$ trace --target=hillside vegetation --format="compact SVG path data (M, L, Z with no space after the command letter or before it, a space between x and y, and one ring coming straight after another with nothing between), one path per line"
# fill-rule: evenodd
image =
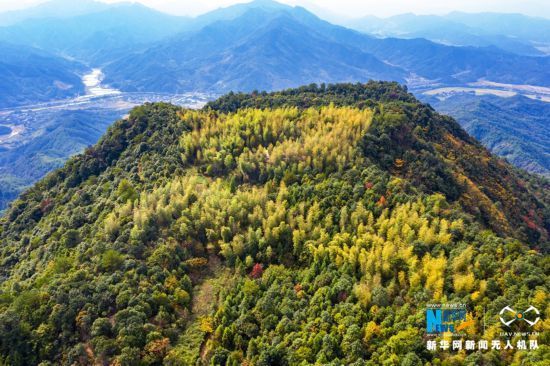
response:
M550 225L546 181L534 177L522 178L506 163L491 155L453 120L418 102L397 83L314 85L276 93L228 94L197 112L166 104L148 104L134 109L127 119L117 121L97 144L36 184L15 201L1 220L0 355L5 365L103 364L120 365L404 365L438 364L544 365L549 355L547 321L537 323L540 347L537 351L427 352L424 342L426 303L465 303L474 325L469 331L471 339L495 339L501 330L498 313L505 304L520 308L531 303L548 316L548 238Z
M547 126L550 118L550 103L519 96L508 98L502 98L494 96L476 96L463 93L442 100L432 97L423 99L439 111L453 116L467 131L495 154L503 157L516 166L531 172L550 177L550 131Z

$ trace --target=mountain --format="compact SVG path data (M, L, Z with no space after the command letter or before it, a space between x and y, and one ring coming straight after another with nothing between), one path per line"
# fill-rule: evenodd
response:
M365 81L370 78L379 79L446 85L459 85L483 78L494 82L549 86L550 57L533 57L507 52L499 48L510 49L492 40L505 36L509 42L523 42L517 38L519 34L527 34L527 21L518 18L522 30L515 33L504 27L501 33L490 33L489 25L478 32L461 20L460 14L451 14L446 17L404 15L392 18L390 22L413 29L408 33L393 31L404 37L432 37L422 31L421 23L441 36L455 34L462 38L460 30L482 34L489 42L450 42L462 45L472 43L477 47L461 47L445 45L420 39L374 38L323 21L302 7L292 7L267 0L261 0L216 10L195 18L175 17L136 4L122 3L71 17L31 19L6 27L0 27L0 40L41 48L60 55L75 58L95 67L105 67L106 80L124 90L147 90L167 92L205 90L221 93L231 90L249 90L253 87L272 90L313 82ZM542 54L530 45L531 51L518 53ZM535 19L535 23L543 27L544 19ZM299 75L291 83L288 75ZM289 60L289 55L296 56L296 63ZM542 42L540 37L528 42ZM246 72L240 73L242 63Z
M364 81L370 78L399 81L421 79L430 84L458 85L483 79L504 83L527 84L545 86L550 84L550 57L531 57L509 53L494 47L452 47L420 39L375 38L321 20L303 8L284 6L275 3L272 7L265 8L269 2L250 3L246 12L241 5L236 12L224 11L232 15L208 25L197 31L188 31L159 44L123 57L105 66L106 82L122 90L158 90L171 91L206 90L220 92L235 90L251 91L254 87L270 90L311 82ZM288 75L295 77L289 81Z
M346 21L342 23L356 30L383 37L414 38L424 38L436 42L449 45L484 47L494 46L506 51L519 54L535 56L547 54L546 46L550 45L550 40L545 36L550 30L550 20L530 17L518 14L499 14L483 13L475 14L454 12L444 16L428 15L403 14L385 18L379 18L372 16Z
M366 81L373 78L385 78L404 80L405 71L382 62L366 52L335 42L309 26L311 22L316 23L320 21L303 9L285 7L281 10L273 11L260 7L252 8L236 19L216 22L203 28L198 32L172 39L141 53L131 54L105 67L106 83L123 90L149 90L175 92L204 90L217 92L233 90L274 89L314 82L349 81Z
M549 231L547 183L534 177L523 178L505 162L491 155L454 121L421 104L395 82L304 87L275 93L230 94L197 111L164 104L147 104L133 110L127 119L117 121L97 144L36 184L16 200L0 222L1 258L0 353L3 362L14 366L45 364L185 365L198 364L230 365L351 364L420 364L434 362L509 364L518 359L527 364L544 364L544 346L530 351L452 353L426 350L425 317L427 303L465 303L471 331L483 339L504 341L504 327L497 318L503 305L521 309L525 302L547 310L548 274L544 271ZM535 327L541 343L549 334L541 321Z
M198 16L192 19L187 27L189 29L193 29L197 30L203 27L217 22L234 20L242 16L250 10L260 10L269 13L289 10L290 7L284 4L270 0L254 0L254 1L242 3L216 9L210 12Z
M61 58L37 49L0 42L0 53L2 57L0 61L0 108L24 104L30 102L35 103L50 100L56 98L64 98L84 93L85 88L78 74L85 70L84 66L76 62Z
M102 68L107 77L102 81L127 92L178 93L196 91L218 94L230 91L277 90L304 84L381 79L406 82L410 90L423 97L426 91L444 86L465 86L480 79L489 86L494 82L518 84L504 87L547 86L550 79L549 57L529 57L504 51L496 47L454 47L422 39L377 38L323 21L305 9L264 0L222 8L195 18L173 17L136 4L126 3L109 5L92 1L69 2L57 0L25 12L15 24L0 28L0 37L22 45L1 44L3 57L0 72L0 108L70 97L85 92L80 77L89 70L79 63L66 58L77 59L89 67ZM107 112L101 107L96 116L90 109L82 112L68 106L66 113L45 111L13 113L7 109L0 112L11 117L0 122L0 212L24 188L64 162L66 158L95 142L110 121L125 113L117 109ZM545 115L536 103L520 102L512 112L505 103L479 103L464 101L472 111L459 107L458 99L450 98L445 101L434 100L434 106L453 115L472 133L496 153L505 157L518 166L533 172L546 174L545 131L530 137L525 131L545 129ZM394 19L420 32L422 24L431 25L439 35L470 31L474 28L446 17L420 17L405 15ZM21 147L5 146L2 139L15 128L24 131L26 142ZM136 94L125 94L125 100L136 102ZM523 107L534 109L523 113ZM516 37L514 42L525 43ZM505 121L511 115L515 119Z
M126 2L109 4L93 0L74 1L70 0L51 0L30 9L0 13L0 38L13 43L33 46L70 56L95 65L111 61L125 53L141 49L145 45L176 34L197 31L215 22L232 20L242 15L252 8L269 12L283 9L287 6L268 0L257 0L249 4L238 4L225 8L221 8L193 18L167 15L137 3Z
M9 26L27 20L34 20L48 18L68 18L80 15L98 12L106 9L110 6L105 3L92 0L81 0L77 1L69 0L51 0L32 7L20 10L11 11L0 13L0 26Z
M465 130L481 142L494 153L505 158L513 164L525 170L550 177L550 132L548 128L548 122L550 118L550 103L521 96L506 98L494 96L477 96L461 92L448 98L422 97L423 101L429 102L436 109L440 112L455 117Z
M0 28L0 39L16 44L28 45L75 58L87 63L97 65L110 60L149 43L154 42L182 31L186 22L187 18L174 16L159 12L136 3L122 3L111 5L101 10L69 17L57 18L56 17L25 20L14 25Z

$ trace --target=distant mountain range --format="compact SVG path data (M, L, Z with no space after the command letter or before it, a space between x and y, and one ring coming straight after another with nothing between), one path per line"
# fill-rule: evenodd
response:
M0 40L37 47L62 56L77 59L87 64L95 65L111 61L145 44L152 43L184 30L185 18L168 15L138 4L130 3L123 3L107 6L93 7L94 11L69 17L60 17L31 18L6 27L0 27ZM65 4L65 0L61 0L61 4Z
M385 63L366 51L343 42L327 33L332 26L320 20L302 8L283 7L279 8L266 7L260 2L257 7L253 5L239 17L223 20L219 20L195 32L174 37L145 51L128 55L105 66L106 82L123 90L188 91L205 90L219 92L234 90L241 91L280 89L313 82L364 81L371 79L390 79L404 82L407 72L401 68Z
M105 66L106 81L123 90L144 90L148 89L170 91L207 90L221 92L233 90L249 91L258 88L272 90L313 82L364 81L371 79L393 80L403 82L419 78L428 83L458 85L483 78L498 82L543 85L550 85L550 58L517 55L492 47L481 48L448 46L422 39L375 38L326 22L301 7L276 6L267 1L249 3L248 10L226 18L218 17L216 21L195 32L188 32L171 38L146 50L129 54Z
M424 38L435 42L460 46L473 46L482 47L495 46L509 52L530 55L542 55L550 53L550 20L542 18L536 18L518 14L482 13L475 14L454 12L444 16L405 14L384 18L370 16L341 22L342 24L363 32L383 37L418 38Z
M505 83L550 85L550 58L527 56L523 53L541 55L531 44L532 51L514 53L498 48L499 42L470 42L468 47L451 46L423 39L377 38L324 21L302 7L292 7L266 0L224 8L195 18L170 16L137 4L95 5L89 1L74 9L75 16L36 18L29 15L22 21L7 27L0 27L0 40L35 47L91 65L104 67L106 81L123 90L150 90L168 92L205 90L223 93L231 90L278 89L314 82L366 81L370 79L392 80L409 83L420 80L425 84L457 85L482 79ZM483 26L481 15L469 17L457 13L444 17L420 17L409 15L391 18L385 22L369 18L363 21L371 27L355 27L362 30L380 29L378 33L403 36L420 34L426 29L438 29L437 34L449 33L458 35L471 28L476 30L475 35L499 31L490 21ZM507 28L505 37L527 36L530 27L521 16L515 32ZM532 36L532 42L546 42L545 36ZM548 21L535 19L537 25L546 29ZM409 33L400 32L401 28L411 29ZM437 40L427 34L425 38ZM93 9L83 14L84 9Z

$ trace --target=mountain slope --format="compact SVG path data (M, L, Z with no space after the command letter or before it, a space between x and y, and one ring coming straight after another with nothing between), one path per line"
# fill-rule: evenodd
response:
M0 42L0 52L3 56L0 60L0 108L28 103L36 103L53 99L74 96L83 93L85 88L80 78L79 73L83 72L85 68L81 64L58 57L39 50Z
M515 359L530 365L544 359L545 346L530 352L447 353L426 351L423 337L425 304L437 302L465 302L476 328L489 327L475 336L492 339L502 331L497 315L504 303L514 306L527 302L547 311L547 274L543 268L548 246L548 198L538 194L504 162L493 157L451 119L437 114L394 82L303 87L278 93L229 94L197 112L165 104L148 104L133 110L128 118L115 123L97 145L71 160L21 196L0 222L2 294L0 304L0 352L4 362L14 365L35 365L42 361L57 364L245 364L372 364L417 362L508 363ZM541 323L535 327L544 340L548 333Z
M494 96L476 96L465 94L459 94L442 100L435 98L422 98L442 113L454 116L469 133L481 142L494 153L505 158L516 166L531 172L549 176L550 172L550 133L548 127L548 121L550 117L550 104L545 102L519 96L508 98L502 98Z
M456 122L450 118L437 115L431 108L420 108L409 96L389 87L396 84L384 84L386 88L374 88L379 93L372 96L358 94L356 90L339 92L338 87L329 89L327 99L315 97L317 93L325 94L326 90L314 88L306 88L268 95L230 94L209 105L215 109L227 112L235 111L243 107L262 108L286 105L288 97L292 102L302 106L326 104L328 100L338 104L368 103L369 98L382 101L401 100L409 103L413 101L411 109L399 107L397 113L389 109L387 119L394 119L394 125L390 124L377 131L378 136L372 140L367 139L369 150L365 151L382 169L391 171L395 175L404 177L430 192L442 192L450 199L456 199L462 203L465 210L478 215L478 218L498 231L518 232L517 224L525 219L529 210L518 210L516 205L519 200L526 202L530 201L527 197L510 200L506 199L506 192L518 194L524 190L524 184L505 163L492 156L476 141L464 132ZM543 207L531 200L532 208L538 211ZM280 94L284 96L281 103L277 103L277 98ZM532 232L526 236L539 237L538 233ZM540 227L545 227L544 220L539 221ZM545 229L541 233L546 238ZM396 160L402 161L396 166Z

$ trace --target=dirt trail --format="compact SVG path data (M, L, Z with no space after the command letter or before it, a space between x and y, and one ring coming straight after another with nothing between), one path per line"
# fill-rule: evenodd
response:
M201 326L203 319L211 314L218 300L218 295L221 289L226 288L232 277L231 271L223 266L219 257L213 254L209 254L207 265L194 274L193 279L196 284L193 290L193 297L191 307L191 313L185 331L180 337L179 343L176 347L187 360L195 360L192 365L202 365L206 360L208 351L207 342L213 335L204 331Z

